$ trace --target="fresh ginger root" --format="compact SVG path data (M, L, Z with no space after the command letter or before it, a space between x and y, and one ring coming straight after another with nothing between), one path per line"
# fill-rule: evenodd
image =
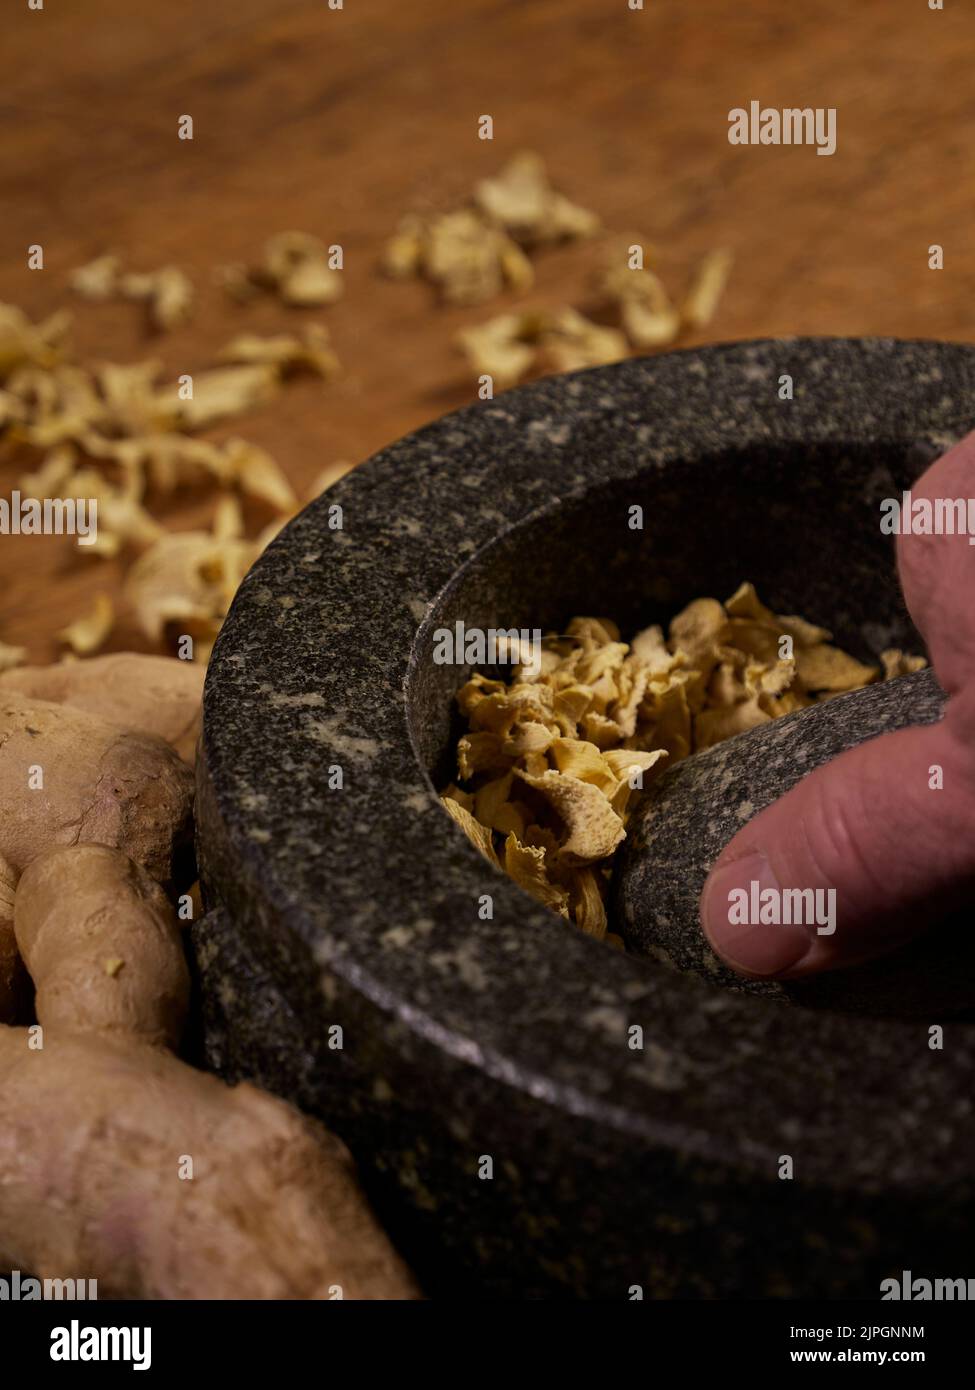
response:
M172 1047L179 1044L188 1006L190 983L178 922L165 892L139 866L118 851L101 845L92 844L47 850L34 860L22 878L16 894L16 937L22 958L36 985L35 1012L44 1025L60 1032L91 1032Z
M178 940L178 926L148 879L118 851L93 844L50 850L27 867L14 900L17 941L35 983L43 1047L38 1049L28 1028L0 1028L0 1267L18 1267L42 1277L97 1277L100 1296L219 1299L303 1298L417 1298L416 1285L373 1217L358 1187L351 1158L339 1140L289 1106L246 1083L232 1087L187 1066L146 1039L172 1034L186 997L168 945ZM119 970L105 970L105 961L125 960ZM157 981L155 962L162 961L165 984ZM79 904L78 922L72 923L72 899Z
M15 691L0 688L0 854L20 873L48 846L93 842L120 848L163 884L171 881L178 868L178 857L190 837L194 773L161 738L130 731L69 706L29 699Z
M184 761L193 764L198 739L205 668L203 663L135 653L116 653L78 661L12 669L0 675L0 692L8 691L81 710L127 730L153 735L166 741Z

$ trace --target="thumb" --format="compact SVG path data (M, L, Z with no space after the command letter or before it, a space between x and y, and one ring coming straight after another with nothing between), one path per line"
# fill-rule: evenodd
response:
M710 874L701 897L701 922L712 947L732 968L751 976L796 978L824 970L850 966L890 951L930 924L934 915L950 909L975 888L975 776L971 737L959 700L950 700L942 723L890 733L849 751L813 772L757 816L729 842Z

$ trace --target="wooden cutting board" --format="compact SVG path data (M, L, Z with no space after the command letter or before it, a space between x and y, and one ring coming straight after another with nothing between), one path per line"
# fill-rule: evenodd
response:
M424 284L389 282L375 270L385 239L405 210L456 205L476 181L522 147L541 152L558 187L600 213L606 225L652 245L661 274L679 292L699 254L718 244L733 248L737 266L717 318L694 342L792 334L870 334L971 339L975 322L975 255L971 234L971 151L975 144L975 17L960 0L932 12L925 0L821 0L814 6L786 6L779 0L647 0L641 12L621 0L347 0L339 11L323 0L178 0L132 7L126 0L86 0L82 6L12 0L4 21L0 297L38 315L71 303L79 355L121 361L157 356L170 374L202 368L233 333L282 331L318 317L327 324L346 371L340 383L295 382L276 403L213 434L250 437L273 453L301 492L327 465L358 462L389 441L474 397L469 373L451 341L458 329L518 303L587 307L597 248L584 243L539 254L535 290L476 309L442 308ZM79 555L71 540L0 537L0 639L28 646L35 661L56 656L55 630L89 608L97 591L117 592L124 565ZM216 266L255 258L268 235L295 227L344 246L347 291L339 305L320 311L287 311L268 299L237 307L213 282ZM106 249L121 253L134 270L176 263L196 281L200 303L193 323L164 337L149 336L138 306L78 301L66 287L70 271ZM728 112L755 99L766 106L836 107L838 146L830 158L808 147L735 147L728 143ZM173 499L164 516L178 529L207 523L216 497L202 490ZM107 650L147 645L124 610ZM22 468L0 455L0 496L9 496ZM945 269L928 269L928 246L945 246ZM44 246L44 270L27 269L27 247ZM494 141L477 139L477 117L493 116ZM177 139L179 117L193 115L194 140Z

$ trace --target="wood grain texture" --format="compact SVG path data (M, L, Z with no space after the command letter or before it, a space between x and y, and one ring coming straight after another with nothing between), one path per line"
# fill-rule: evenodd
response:
M346 297L322 312L346 370L339 383L296 382L279 402L213 435L243 434L271 450L300 489L335 459L358 461L405 432L473 398L470 378L451 341L457 329L517 302L585 305L594 251L585 243L539 254L535 290L476 309L443 309L426 285L384 281L375 269L385 239L404 210L452 204L520 147L541 152L558 187L600 213L607 225L652 243L666 280L679 289L699 254L719 243L735 249L736 270L716 320L696 341L807 333L924 336L969 340L975 323L975 257L969 225L975 140L975 18L959 0L934 13L924 0L824 0L798 7L771 0L648 0L642 13L618 0L347 0L341 12L318 0L87 0L83 6L9 0L5 6L0 295L37 315L72 300L65 283L71 270L105 249L118 250L135 269L177 263L198 285L199 309L193 323L163 338L147 338L138 306L76 301L75 343L81 356L119 361L157 355L170 373L199 369L236 330L280 331L305 317L266 300L235 307L212 282L216 265L253 260L268 235L294 227L345 247ZM54 631L119 582L121 564L82 557L66 540L0 537L0 639L27 644L35 661L55 656ZM828 159L807 148L736 148L727 141L727 112L754 99L770 106L835 106L839 149ZM179 497L166 516L179 528L207 520L214 499L202 492ZM145 645L124 615L108 648ZM20 472L9 461L0 468L0 495L8 495ZM946 270L928 270L927 247L944 243ZM476 118L493 114L495 141L476 139ZM26 269L26 247L44 246L45 270ZM194 116L194 141L177 140L178 116Z

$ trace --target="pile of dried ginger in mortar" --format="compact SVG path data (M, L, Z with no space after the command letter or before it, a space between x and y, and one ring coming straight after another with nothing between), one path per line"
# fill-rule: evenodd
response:
M776 615L761 602L751 583L743 583L726 603L698 597L671 620L666 638L660 625L648 627L624 644L616 624L605 618L575 617L562 635L546 639L539 664L514 666L510 683L474 673L456 697L469 728L457 746L457 780L441 793L446 809L480 851L534 897L590 935L622 949L622 939L607 930L606 895L615 851L625 837L630 800L655 771L741 732L845 692L920 669L926 661L893 648L881 653L881 666L865 665L830 643L831 632L800 617Z

